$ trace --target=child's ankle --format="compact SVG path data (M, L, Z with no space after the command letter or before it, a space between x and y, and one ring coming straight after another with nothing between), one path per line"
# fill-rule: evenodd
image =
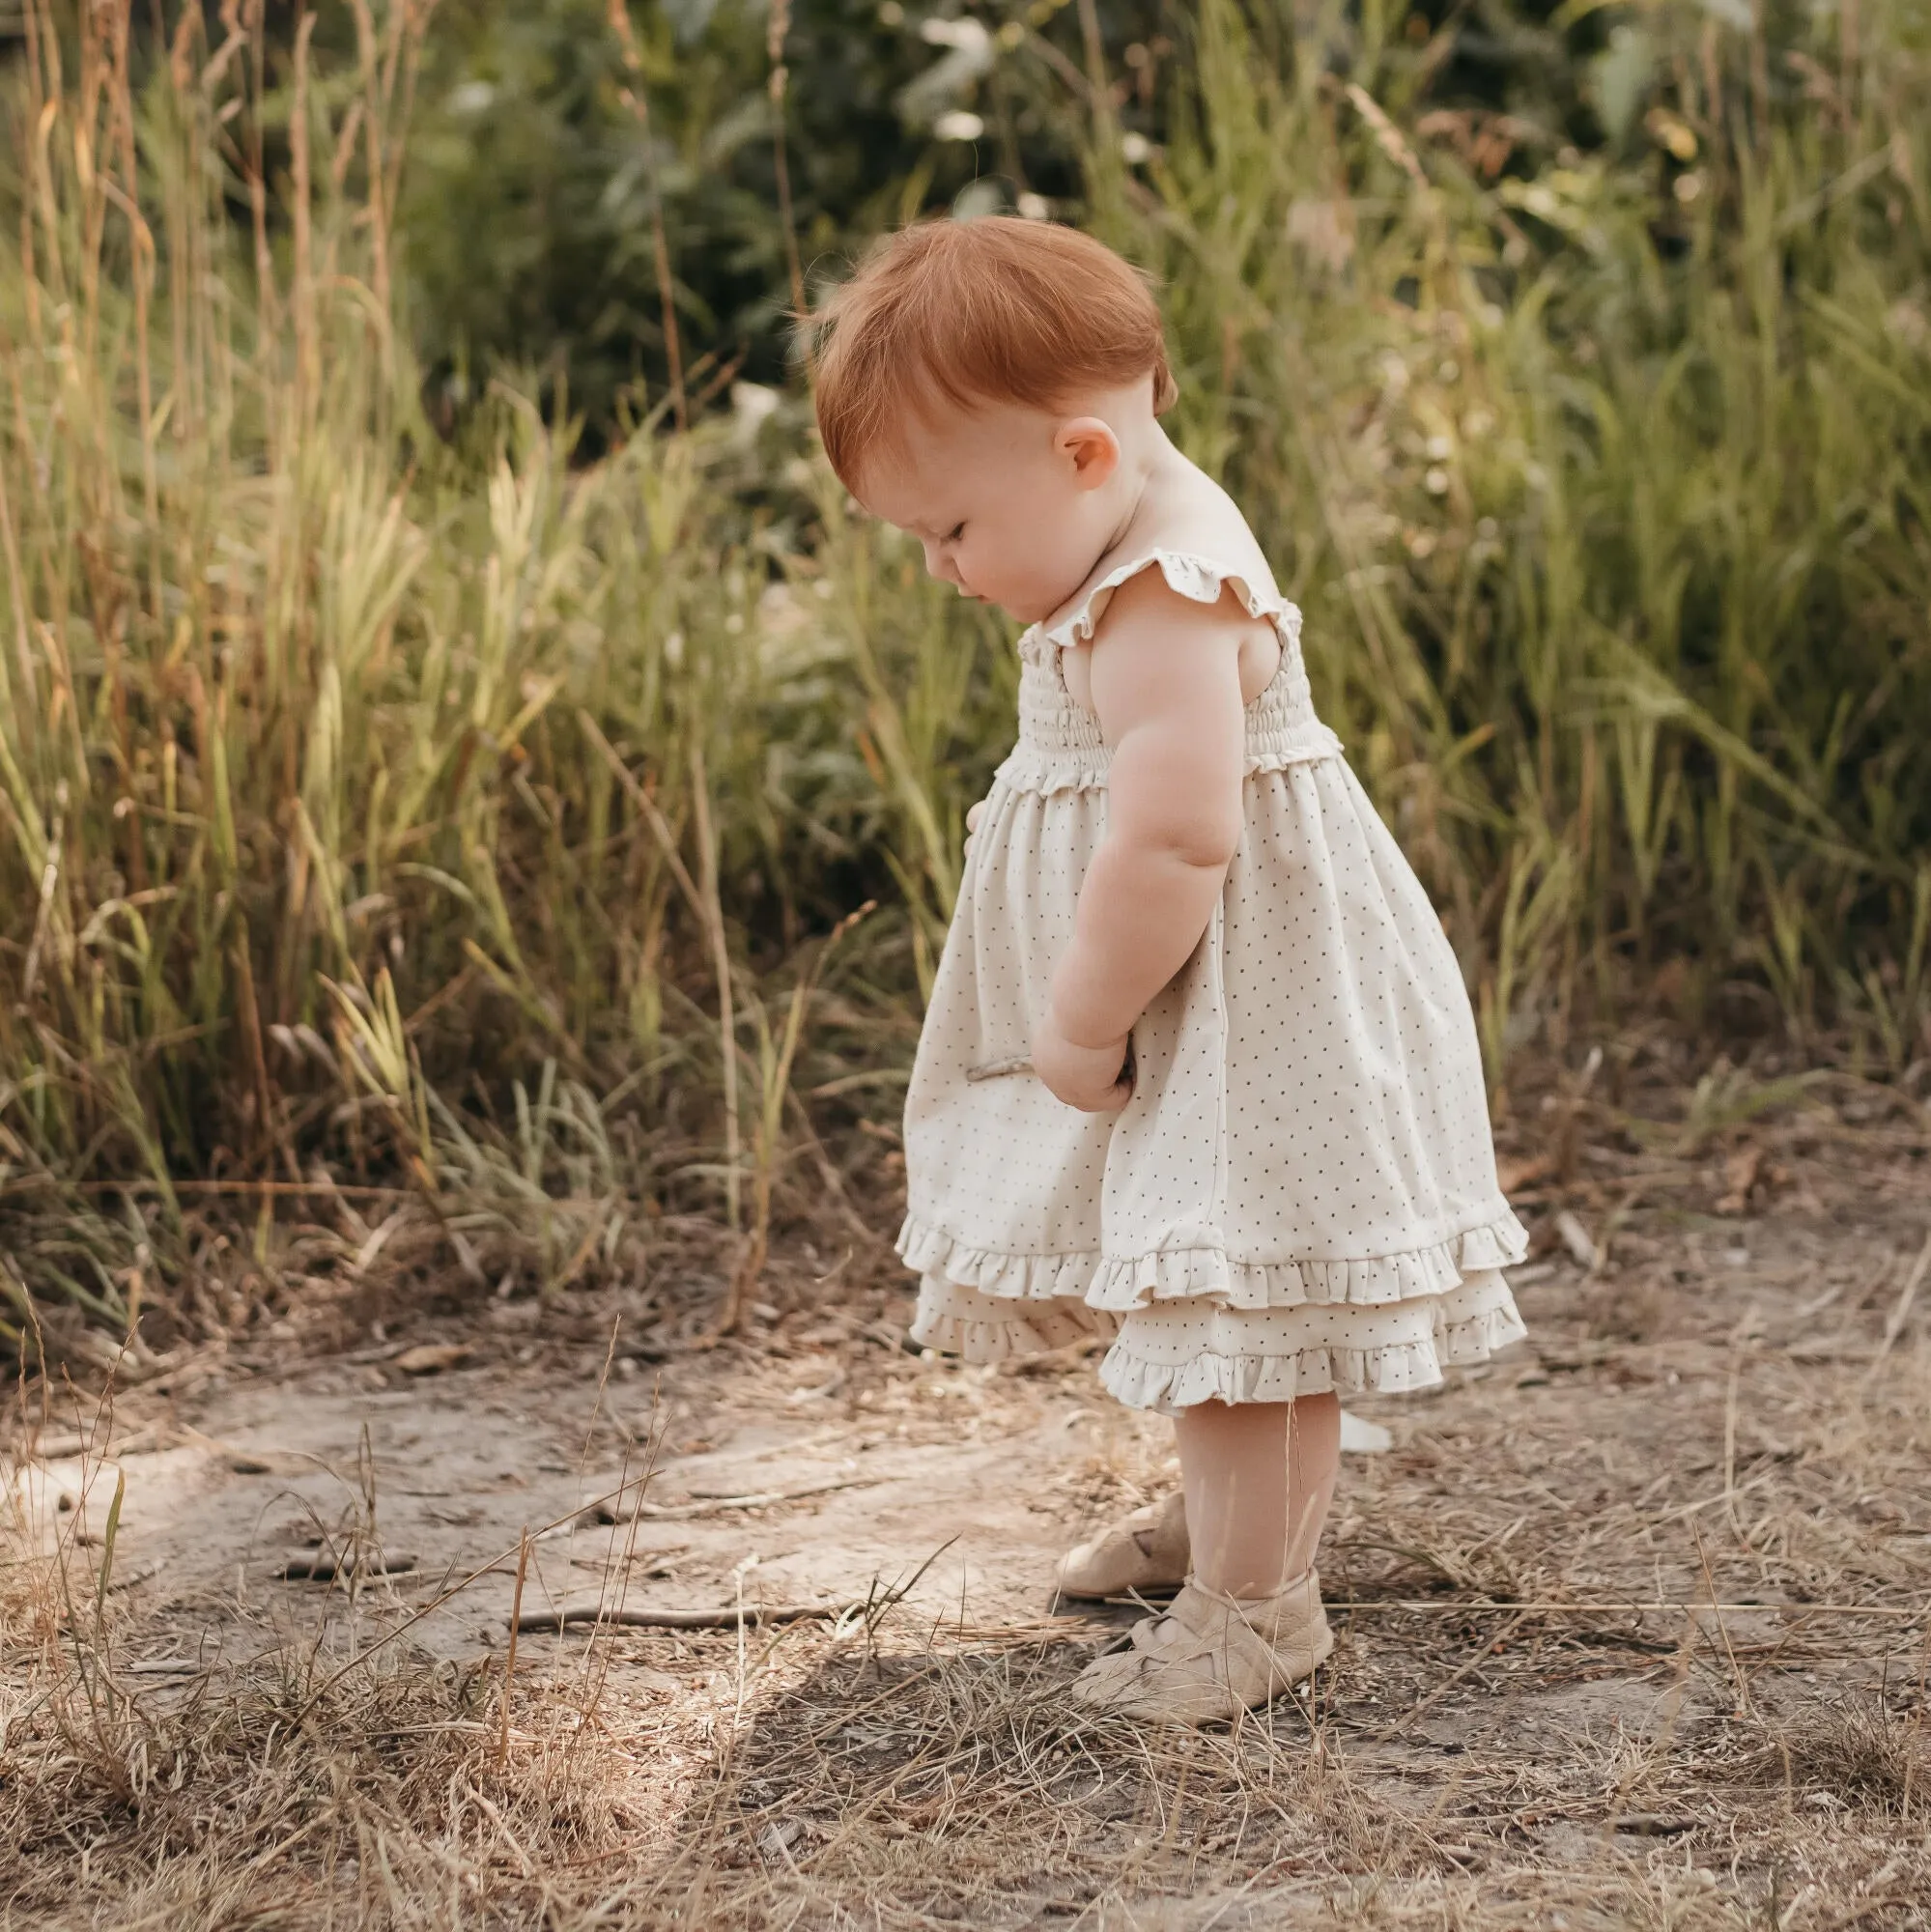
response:
M1250 1578L1239 1579L1243 1587L1236 1589L1225 1589L1207 1582L1196 1575L1187 1579L1192 1585L1216 1598L1242 1606L1269 1605L1306 1588L1315 1575L1314 1566L1310 1565L1294 1575L1284 1579L1270 1589L1247 1588Z

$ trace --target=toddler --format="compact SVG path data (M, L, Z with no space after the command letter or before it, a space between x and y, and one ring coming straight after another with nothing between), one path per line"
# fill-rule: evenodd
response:
M1170 1606L1084 1671L1073 1692L1086 1706L1178 1724L1228 1719L1309 1675L1332 1648L1313 1560L1337 1474L1341 1392L1422 1388L1524 1333L1502 1272L1526 1242L1497 1184L1477 1039L1459 967L1426 895L1313 708L1298 645L1300 623L1233 500L1171 443L1157 418L1175 396L1156 305L1133 270L1098 242L1062 226L996 218L919 225L887 240L831 302L819 329L818 421L830 462L863 506L920 540L930 572L1024 623L1018 743L969 820L968 863L916 1059L904 1119L909 1205L898 1252L921 1278L913 1339L980 1364L1093 1335L1111 1341L1099 1374L1119 1401L1174 1416L1182 1493L1126 1520L1064 1559L1059 1588L1080 1597L1180 1586Z

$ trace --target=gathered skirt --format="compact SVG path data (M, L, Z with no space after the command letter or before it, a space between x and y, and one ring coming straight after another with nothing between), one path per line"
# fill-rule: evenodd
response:
M1425 892L1330 737L1249 761L1242 838L1207 933L1133 1031L1134 1094L1117 1115L1085 1115L1059 1102L1026 1067L1032 1029L1071 931L1078 888L1104 831L1104 783L1043 778L1023 744L995 783L972 848L907 1096L908 1209L898 1252L921 1278L913 1339L981 1363L1094 1335L1109 1342L1101 1379L1122 1403L1170 1411L1204 1401L1274 1402L1323 1391L1410 1390L1439 1383L1445 1364L1478 1362L1524 1333L1503 1271L1523 1257L1527 1239L1498 1188L1476 1029L1457 960Z

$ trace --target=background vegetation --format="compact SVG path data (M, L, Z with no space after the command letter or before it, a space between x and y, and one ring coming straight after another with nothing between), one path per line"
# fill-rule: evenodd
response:
M888 1194L895 1094L956 879L961 816L1008 742L1012 666L1005 627L922 582L914 550L853 519L811 450L806 396L783 362L781 312L868 230L936 206L1082 219L1161 278L1182 388L1176 434L1245 503L1307 620L1316 694L1437 897L1467 970L1502 1104L1511 1054L1638 1011L1769 1035L1914 1079L1931 1051L1931 14L1920 2L1389 10L1374 5L885 7L855 27L840 7L377 4L288 16L254 0L146 14L32 0L7 81L0 370L0 1332L88 1353L87 1319L145 1350L200 1322L266 1320L389 1259L476 1290L640 1269L664 1212L722 1213L741 1233L731 1307L748 1297L788 1173L864 1203ZM314 1224L354 1197L384 1206L346 1257Z

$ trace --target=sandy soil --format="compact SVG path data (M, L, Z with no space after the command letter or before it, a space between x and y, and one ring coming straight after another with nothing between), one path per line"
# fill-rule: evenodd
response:
M1931 1924L1931 1131L1906 1095L1837 1081L1751 1121L1699 1099L1655 1129L1558 1087L1510 1133L1509 1179L1540 1250L1518 1283L1532 1341L1433 1396L1354 1404L1393 1446L1350 1459L1322 1563L1341 1643L1311 1692L1235 1729L1150 1737L1075 1721L1064 1685L1135 1612L1054 1605L1046 1579L1065 1543L1171 1480L1165 1426L1113 1406L1077 1355L993 1374L912 1354L897 1340L906 1298L876 1259L786 1248L754 1344L697 1347L709 1292L700 1266L639 1298L492 1303L314 1361L291 1347L208 1350L110 1405L69 1391L25 1412L11 1495L0 1716L0 1822L14 1844L0 1906L10 1925L536 1925L1263 1927L1288 1924L1822 1927ZM719 1614L719 1629L615 1627L664 1610ZM771 1607L828 1613L760 1626Z

